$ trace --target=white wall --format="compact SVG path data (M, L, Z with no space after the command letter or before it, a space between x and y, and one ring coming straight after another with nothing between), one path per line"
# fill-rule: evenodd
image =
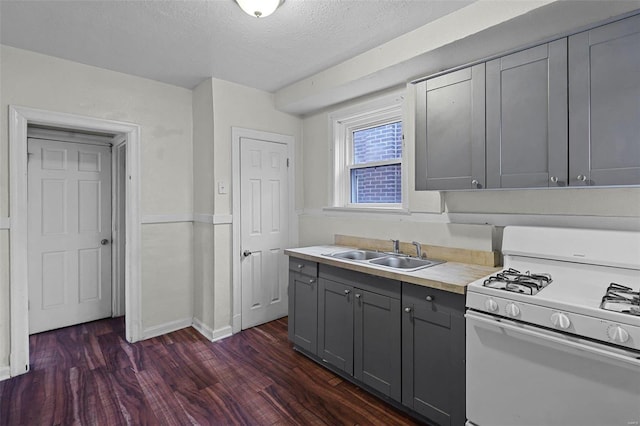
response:
M194 214L195 220L193 228L194 236L194 320L205 333L214 328L214 248L214 227L213 223L214 205L214 126L213 103L213 87L211 79L207 79L193 90L193 164L194 186Z
M214 208L215 216L222 219L232 214L232 193L231 189L232 175L231 153L232 149L232 127L238 127L293 136L297 145L295 162L300 164L300 142L302 138L302 123L301 118L275 110L273 94L218 79L213 79L214 151L214 181L215 189ZM214 232L214 332L232 324L232 223L215 224ZM217 182L225 182L229 189L229 194L217 194ZM295 194L297 207L302 205L302 188L297 184ZM297 167L296 181L301 182L301 168Z
M0 219L9 215L8 162L8 104L135 123L141 125L141 210L143 217L150 215L178 215L193 212L192 94L190 90L14 48L0 46L0 121L3 130L0 134ZM192 317L193 251L191 223L178 224L142 225L142 291L144 296L142 317L143 329L153 329L164 324ZM0 334L0 367L8 365L9 343L9 299L7 270L9 266L8 251L6 247L7 231L0 231Z
M332 242L335 233L384 239L391 238L407 241L416 240L427 244L485 250L500 249L500 227L511 224L553 226L566 226L640 230L640 188L604 188L505 190L462 191L452 192L414 191L414 118L415 86L408 84L405 91L404 125L405 129L405 148L408 154L408 207L411 213L406 215L366 214L355 212L339 212L323 209L330 205L332 143L329 122L329 112L379 96L374 94L335 106L304 118L303 168L304 209L300 217L300 245L308 245Z

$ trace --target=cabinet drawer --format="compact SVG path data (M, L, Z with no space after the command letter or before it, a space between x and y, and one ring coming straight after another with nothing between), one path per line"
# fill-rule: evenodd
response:
M289 260L289 270L297 272L303 275L306 275L312 277L317 277L318 273L318 266L317 262L291 257Z
M414 308L427 307L432 310L440 311L460 315L464 315L465 307L465 296L441 290L402 282L403 307L407 304L412 304Z

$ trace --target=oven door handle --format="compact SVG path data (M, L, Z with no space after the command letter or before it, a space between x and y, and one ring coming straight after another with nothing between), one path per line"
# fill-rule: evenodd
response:
M524 325L518 326L504 320L485 316L468 310L465 316L467 319L491 325L509 330L536 338L554 342L560 345L564 345L582 351L587 352L618 361L640 368L640 359L631 352L624 351L625 354L618 353L623 349L604 349L589 344L589 345L565 338L561 338L554 335L550 332L536 331L532 326Z

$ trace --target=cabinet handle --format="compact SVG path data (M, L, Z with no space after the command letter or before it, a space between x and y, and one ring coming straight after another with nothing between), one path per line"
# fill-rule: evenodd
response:
M477 179L473 179L471 182L472 186L476 188L479 188L480 184L479 186L479 181Z
M426 296L426 300L431 302L432 301L435 299L433 296L429 295L430 296Z
M346 295L350 294L351 291L347 289L348 290L344 290L344 294Z
M405 307L407 308L404 308L404 311L407 313L409 313L413 310L409 307Z
M311 284L312 284L317 280L313 279L310 279L309 282Z
M305 266L302 264L298 264L297 267L299 269L301 269Z
M355 296L358 300L359 299L361 298L361 294L357 293L356 292Z
M579 174L576 178L578 181L582 181L582 182L586 181L587 178L586 175Z
M551 175L550 180L553 183L557 183L558 181L558 177L556 176L552 176Z

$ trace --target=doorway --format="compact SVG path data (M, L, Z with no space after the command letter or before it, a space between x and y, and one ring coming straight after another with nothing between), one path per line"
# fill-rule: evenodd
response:
M294 139L290 136L237 128L232 128L233 200L233 296L233 333L288 315L287 267L288 261L283 251L297 242L297 217L294 210L293 184L294 170L293 165Z
M28 129L29 134L46 132L41 138L29 137L27 142L28 194L28 240L29 334L31 334L105 318L112 315L112 285L117 285L117 274L112 284L112 202L125 193L112 192L111 137L104 136L105 141L79 133L71 133L67 141L54 130Z
M124 255L120 256L124 261L125 326L127 342L139 341L142 335L141 312L141 261L140 257L141 231L139 207L140 203L140 173L139 160L140 127L135 124L16 106L9 106L10 195L10 343L11 347L10 360L10 377L29 372L29 292L28 279L30 268L28 249L29 224L28 217L28 161L27 149L28 127L57 128L83 133L95 133L115 135L112 139L114 152L126 152L126 168L123 174L126 188L125 194L122 198L124 207L124 224L122 234L116 232L112 233L114 240L119 235L124 235L124 241L117 243L124 248ZM114 166L120 163L114 159Z

